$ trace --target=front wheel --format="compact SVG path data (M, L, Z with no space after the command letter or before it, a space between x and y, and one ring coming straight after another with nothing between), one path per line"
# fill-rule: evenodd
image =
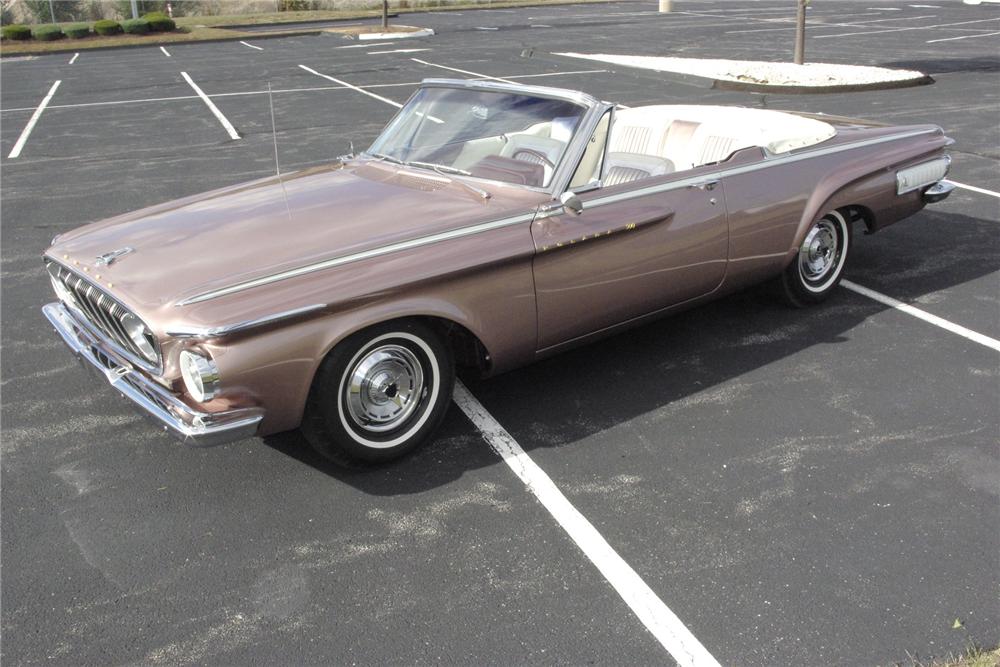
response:
M450 351L432 329L417 321L400 321L376 326L353 335L335 347L319 367L307 404L302 429L308 441L320 454L340 465L387 461L402 456L429 438L446 413L452 394L454 379L454 366Z
M825 300L840 281L851 243L851 225L840 211L829 211L808 230L795 258L784 271L780 279L783 297L791 306L802 307Z

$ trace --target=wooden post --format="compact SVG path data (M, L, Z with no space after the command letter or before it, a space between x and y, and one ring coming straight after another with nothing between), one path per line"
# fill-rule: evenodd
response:
M797 9L796 32L794 51L794 64L804 64L805 21L806 17L806 7L808 0L797 0Z

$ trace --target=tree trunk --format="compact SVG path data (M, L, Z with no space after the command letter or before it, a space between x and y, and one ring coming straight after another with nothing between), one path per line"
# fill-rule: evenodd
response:
M382 5L382 29L387 31L388 27L388 0L383 0Z

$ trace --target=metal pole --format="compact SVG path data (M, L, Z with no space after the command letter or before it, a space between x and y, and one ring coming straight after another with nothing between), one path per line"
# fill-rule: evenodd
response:
M53 4L54 0L49 0L50 13L51 17L51 21L53 24L56 23Z
M388 0L383 0L382 5L382 22L381 26L383 30L387 30L388 26Z
M139 18L137 0L131 0L131 6L132 18L135 19Z
M668 13L672 11L672 0L659 0L659 13Z
M797 0L797 9L796 32L794 51L794 64L804 64L805 22L807 0Z

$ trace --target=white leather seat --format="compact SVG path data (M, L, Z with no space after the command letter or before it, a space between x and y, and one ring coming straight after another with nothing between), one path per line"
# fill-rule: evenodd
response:
M557 140L528 134L514 134L509 136L507 141L500 151L500 157L506 157L543 166L544 172L543 185L548 185L552 175L552 168L549 164L556 164L565 144ZM549 163L539 158L539 154L545 156Z

